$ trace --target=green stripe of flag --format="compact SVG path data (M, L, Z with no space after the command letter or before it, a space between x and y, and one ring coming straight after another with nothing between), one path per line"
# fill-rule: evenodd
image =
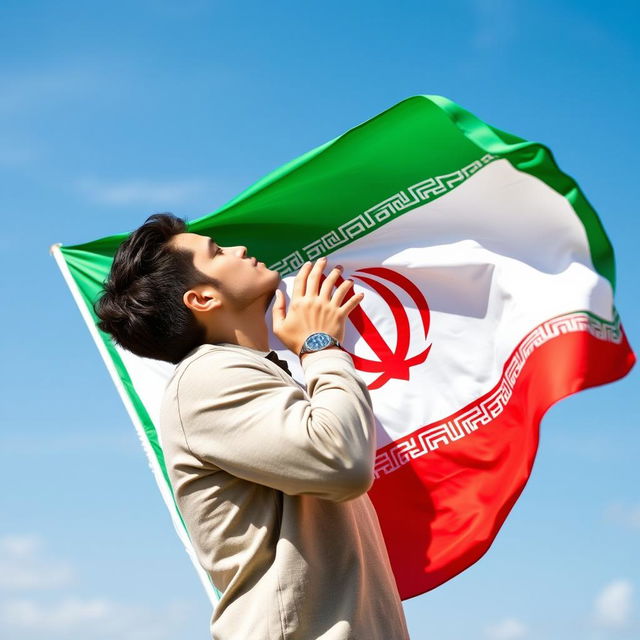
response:
M267 264L278 269L284 275L296 269L296 263L281 261L297 253L304 259L330 253L333 248L346 245L352 239L374 231L387 222L425 202L399 202L395 214L385 217L380 213L385 205L392 208L394 196L406 197L410 187L435 179L454 188L460 184L453 176L487 157L505 158L517 169L540 179L568 200L585 228L595 270L615 285L615 270L612 247L595 212L574 180L559 169L549 149L539 143L529 142L488 125L446 98L438 96L412 96L330 141L275 170L214 212L190 222L189 231L215 236L222 245L243 242ZM111 257L126 234L119 234L90 243L60 248L64 255L70 257L76 250L90 261L92 267L80 276L93 282L92 298L99 294L99 279L107 276ZM358 225L358 216L362 217L362 231L350 234L349 225ZM428 192L428 201L433 201L450 190ZM290 232L292 222L297 226L295 235ZM314 245L311 255L305 248Z

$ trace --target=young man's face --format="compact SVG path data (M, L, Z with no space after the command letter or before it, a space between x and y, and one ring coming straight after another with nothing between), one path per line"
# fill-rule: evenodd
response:
M263 262L258 262L256 258L247 255L246 246L221 246L207 236L191 233L179 233L170 240L174 247L192 251L194 265L200 272L221 282L221 288L218 292L226 305L230 305L236 310L244 308L260 298L268 302L275 291L281 278L278 272L267 268Z

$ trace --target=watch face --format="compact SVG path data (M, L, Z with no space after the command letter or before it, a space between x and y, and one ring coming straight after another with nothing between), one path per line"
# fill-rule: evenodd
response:
M325 333L314 333L308 337L305 343L308 348L312 350L318 350L323 348L327 346L331 343L331 338Z

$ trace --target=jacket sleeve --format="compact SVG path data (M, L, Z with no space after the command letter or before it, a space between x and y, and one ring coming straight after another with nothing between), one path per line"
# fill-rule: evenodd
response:
M193 455L239 478L270 487L291 495L308 494L335 501L349 500L367 491L373 482L373 464L375 452L375 424L369 393L364 382L357 373L349 354L339 349L328 349L307 355L302 361L307 388L307 394L300 386L287 383L258 358L243 354L233 358L219 351L210 351L191 362L182 374L178 387L179 414L186 444Z

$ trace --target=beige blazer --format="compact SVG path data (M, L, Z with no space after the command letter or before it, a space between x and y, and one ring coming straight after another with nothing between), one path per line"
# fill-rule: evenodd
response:
M200 345L179 363L166 388L162 403L159 434L176 500L200 562L222 595L212 616L210 628L213 640L407 640L408 634L404 614L375 511L366 493L373 481L372 467L375 451L375 427L369 394L348 353L332 348L308 355L302 360L306 389L258 350L226 343Z

